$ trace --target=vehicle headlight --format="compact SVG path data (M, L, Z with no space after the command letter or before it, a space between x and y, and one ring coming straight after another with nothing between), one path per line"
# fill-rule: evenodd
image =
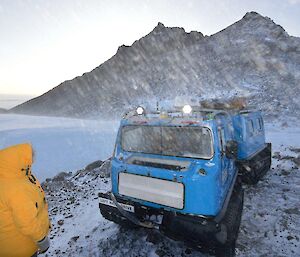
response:
M183 113L188 114L190 114L192 111L192 107L189 105L184 105L182 109Z
M145 113L145 111L143 107L139 106L140 107L137 107L136 111L138 115L141 115Z

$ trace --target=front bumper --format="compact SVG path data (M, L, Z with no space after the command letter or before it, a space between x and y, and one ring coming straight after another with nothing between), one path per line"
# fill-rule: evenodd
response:
M160 230L164 234L172 239L179 240L198 245L200 240L202 245L209 245L209 247L214 246L210 243L215 243L215 235L221 231L221 226L212 217L204 217L167 211L162 209L157 209L141 205L141 204L115 196L117 201L122 206L131 206L128 210L134 210L134 212L126 211L126 218L116 207L111 204L106 204L107 202L103 200L99 200L99 207L101 212L104 217L116 223L122 224L130 222L130 216L128 220L127 214L134 216L133 220L138 220L142 223L148 222L152 222L154 227ZM107 193L99 193L99 199L111 199L110 191ZM160 217L153 220L153 216Z
M99 194L99 206L100 204L103 205L110 206L116 208L118 207L116 205L111 198L107 197L103 197L103 194L101 197ZM123 203L119 203L119 204L124 210L125 211L133 213L135 212L134 206L132 205L127 204Z

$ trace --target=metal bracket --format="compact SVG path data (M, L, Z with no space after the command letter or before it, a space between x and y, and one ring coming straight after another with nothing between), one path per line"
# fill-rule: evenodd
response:
M134 216L125 211L122 207L117 201L113 193L111 192L110 194L112 202L113 201L117 208L123 216L135 224L139 226L141 226L147 228L156 228L155 224L149 221L142 222L139 220Z

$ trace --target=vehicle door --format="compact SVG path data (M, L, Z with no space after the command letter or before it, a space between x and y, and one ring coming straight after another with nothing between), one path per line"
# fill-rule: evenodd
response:
M228 125L220 125L218 128L218 134L220 151L221 169L221 181L222 195L226 192L227 192L228 187L231 185L231 181L234 174L234 160L227 157L225 153L226 147L226 143L227 141L232 140L232 133Z

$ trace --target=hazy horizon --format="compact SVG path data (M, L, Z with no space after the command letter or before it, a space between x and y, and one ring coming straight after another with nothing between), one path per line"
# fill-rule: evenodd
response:
M37 97L37 95L19 94L1 94L0 92L0 108L6 109L10 109L31 99L35 97Z

